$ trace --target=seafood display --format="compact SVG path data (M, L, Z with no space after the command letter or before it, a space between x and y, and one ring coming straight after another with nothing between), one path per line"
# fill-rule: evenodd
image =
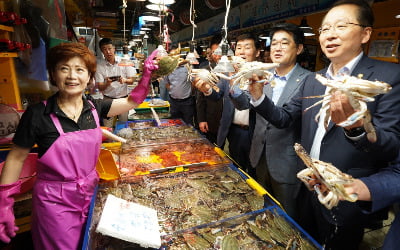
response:
M174 143L168 143L139 147L133 147L128 144L124 144L119 154L119 158L118 162L121 169L124 169L124 176L137 175L149 171L173 166L177 166L203 162L207 165L213 165L230 163L230 161L220 148L218 148L205 139L200 139L188 142L187 141Z
M157 210L161 235L166 235L170 234L204 224L210 223L262 209L267 200L250 187L233 166L224 165L226 166L203 169L200 171L195 171L153 176L138 176L123 180L118 181L101 183L96 198L96 205L93 212L90 229L90 239L94 245L89 249L104 249L111 240L115 249L121 249L129 243L121 241L118 245L118 240L110 238L94 232L98 222L108 193L128 201L137 203Z
M319 160L313 159L309 156L305 150L300 144L296 143L294 147L297 154L303 161L307 167L307 168L300 171L297 176L300 180L304 182L308 189L311 191L315 190L318 195L319 201L328 209L338 205L339 201L339 197L341 197L348 201L353 202L357 200L357 194L347 194L344 188L343 184L350 183L353 181L353 177L347 174L342 172L331 164ZM317 178L324 186L323 190L318 183L312 187L309 183L310 180L316 180Z
M153 115L151 110L149 108L148 110L138 111L136 113L129 115L129 119L136 120L140 120L153 119ZM170 116L170 114L168 110L156 110L156 112L159 118L163 119L171 117Z
M201 134L191 126L185 125L180 126L158 127L154 127L143 129L121 128L117 133L117 135L126 139L128 144L132 147L140 145L149 145L158 143L162 143L183 141L199 139L204 138Z
M337 125L339 126L346 127L352 125L363 118L364 128L367 134L368 139L372 142L376 142L377 139L375 129L372 123L370 112L368 111L366 102L370 102L374 101L374 96L387 93L391 90L391 86L385 82L364 80L360 74L358 77L350 76L344 76L339 80L330 80L317 73L316 79L329 88L327 94L320 96L305 97L308 98L324 98L309 107L305 111L322 103L322 107L315 117L316 122L324 111L326 113L324 123L326 129L330 116L330 100L333 93L339 90L347 96L352 107L357 111L347 118L347 120Z
M250 249L255 250L260 249L322 249L317 243L313 242L285 217L285 214L277 207L272 209L266 209L212 224L201 227L194 228L193 230L187 230L182 233L178 233L171 235L167 235L162 238L163 245L169 249L241 249L245 250Z
M139 129L144 129L156 127L164 127L185 125L183 121L180 119L162 119L160 120L161 124L160 126L156 123L156 121L152 119L151 119L146 120L130 121L123 123L117 123L116 127L115 128L115 132L118 133L120 129L124 128Z

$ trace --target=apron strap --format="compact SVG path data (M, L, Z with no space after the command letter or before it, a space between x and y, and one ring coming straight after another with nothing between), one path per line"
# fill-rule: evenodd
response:
M58 118L55 114L51 113L50 112L50 116L56 128L60 135L63 135L64 133L64 132ZM44 100L43 102L46 107L47 104L47 100Z
M97 127L100 127L100 122L98 114L96 109L93 103L91 102L93 101L88 100L89 103L92 107L92 113L94 117Z

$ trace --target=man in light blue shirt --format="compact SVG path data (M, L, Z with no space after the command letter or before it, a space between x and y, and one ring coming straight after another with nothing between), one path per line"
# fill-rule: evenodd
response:
M296 124L285 129L281 129L277 128L263 118L262 116L251 109L250 116L250 127L253 132L250 153L250 160L252 167L256 169L257 181L271 194L278 200L289 215L296 219L297 215L297 208L296 199L301 183L296 176L299 170L297 164L296 155L293 148L294 143L299 141L299 126ZM300 88L302 81L310 72L300 66L296 61L297 57L303 50L304 37L303 32L300 28L293 24L289 23L282 23L273 27L270 33L271 39L270 56L273 63L279 63L279 66L273 71L274 75L269 84L264 85L263 93L271 98L275 105L282 106L291 99ZM233 102L237 108L242 109L251 107L249 96L245 93L239 94L235 87L235 93L231 95Z
M187 124L194 125L195 103L195 98L192 93L192 89L191 82L188 76L188 70L185 64L177 67L174 71L163 79L169 92L170 110L171 118L179 118L183 120ZM170 53L172 52L177 48L173 48Z

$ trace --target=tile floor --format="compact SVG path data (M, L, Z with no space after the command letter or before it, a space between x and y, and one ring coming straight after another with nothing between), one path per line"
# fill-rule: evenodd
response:
M394 214L392 210L389 213L388 219L383 222L383 227L379 229L375 230L367 229L365 231L364 238L359 250L376 250L381 249L381 248L383 244L386 233L387 233L394 218Z

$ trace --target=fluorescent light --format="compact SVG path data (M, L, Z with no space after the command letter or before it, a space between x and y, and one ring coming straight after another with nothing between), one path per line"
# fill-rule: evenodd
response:
M142 16L141 16L144 21L161 21L161 18L155 14L151 12L144 12Z
M145 8L151 9L149 10L160 11L167 11L168 9L169 8L162 4L149 4L145 6L147 7Z
M175 3L175 0L150 0L148 1L154 4L160 4L169 5Z

